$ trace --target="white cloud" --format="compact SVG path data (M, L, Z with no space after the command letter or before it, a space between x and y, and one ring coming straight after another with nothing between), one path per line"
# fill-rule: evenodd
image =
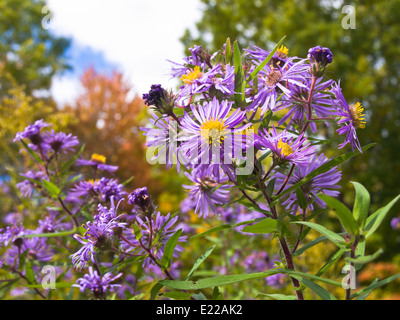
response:
M151 0L141 1L135 0L131 1L123 0L72 0L66 1L48 0L48 4L53 16L51 23L52 31L56 34L71 37L79 44L90 46L96 50L104 52L105 58L111 62L119 65L121 70L133 85L136 91L140 94L147 92L153 83L160 83L166 88L174 86L176 82L171 82L167 74L169 67L167 59L180 62L183 57L183 47L179 40L186 28L192 28L201 16L199 0Z

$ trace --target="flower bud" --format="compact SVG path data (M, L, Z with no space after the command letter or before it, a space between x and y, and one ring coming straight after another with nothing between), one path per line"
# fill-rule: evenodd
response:
M128 203L133 205L141 209L142 212L147 216L151 216L155 209L151 201L150 196L147 190L147 187L142 187L144 188L139 188L133 191L128 197Z
M311 74L317 77L321 77L323 74L328 64L332 63L333 59L333 55L330 49L319 46L315 46L317 47L309 48L307 58L309 59L312 66L311 70L310 71Z

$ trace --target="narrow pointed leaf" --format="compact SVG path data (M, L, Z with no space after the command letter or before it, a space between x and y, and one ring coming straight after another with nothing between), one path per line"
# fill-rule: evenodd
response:
M358 298L356 297L362 296L368 293L368 294L374 290L383 286L399 278L400 276L400 274L397 274L378 282L374 281L372 284L367 287L356 292L351 295L351 299Z
M293 223L302 224L307 226L315 230L323 235L332 242L338 246L338 247L343 248L344 244L344 238L338 234L337 234L321 225L314 223L310 222L299 221L295 222L291 222Z
M373 254L371 255L359 257L353 258L349 258L351 257L346 258L346 261L352 262L356 264L360 264L361 265L366 264L374 260L383 253L383 249L381 248Z
M198 268L204 261L212 252L215 249L216 245L214 245L209 249L202 255L197 259L192 268L189 272L185 279L185 280L189 280L189 279Z
M317 196L323 201L331 208L335 210L335 212L339 218L339 219L346 231L354 235L358 235L359 234L359 230L358 225L353 216L352 213L343 203L336 199L332 197L326 195L320 194L322 195Z
M235 79L235 88L234 86L235 93L234 98L237 106L241 106L243 101L245 100L245 84L244 73L241 54L237 41L235 41L233 45L234 49L234 57Z
M366 188L361 184L355 181L351 182L354 186L356 194L355 197L355 202L353 208L353 215L355 219L362 230L364 228L367 217L370 204L370 195Z
M308 287L324 300L337 300L337 298L336 297L321 286L312 281L309 280L305 278L304 278L300 281Z
M258 234L271 233L276 233L279 231L278 226L278 221L273 219L267 218L266 218L253 225L247 226L242 229L242 232L254 233Z
M168 269L171 265L171 261L175 248L177 244L182 231L182 229L178 229L168 240L166 244L164 249L164 253L162 258L161 265L163 270Z
M274 48L269 54L263 61L260 65L256 67L254 71L249 75L251 76L247 79L247 83L251 82L264 67L271 59L280 46L283 42L285 40L286 36L283 36L280 41L276 44Z
M387 214L394 205L400 198L400 195L399 195L395 198L389 203L386 206L379 209L374 213L370 216L368 218L366 221L366 225L364 231L366 231L367 232L365 236L367 238L371 236L377 229L383 221Z

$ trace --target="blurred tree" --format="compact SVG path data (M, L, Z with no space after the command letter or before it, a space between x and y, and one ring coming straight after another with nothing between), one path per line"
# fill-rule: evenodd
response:
M5 72L11 74L15 81L19 85L24 85L24 90L26 94L30 95L36 90L46 90L50 88L53 75L66 69L68 66L63 56L70 43L68 39L52 35L46 27L46 12L41 13L47 2L40 0L0 0L0 59L4 64ZM7 78L1 78L0 94L3 94L12 87L13 83L9 82Z
M96 153L106 156L107 163L120 166L116 174L122 181L134 176L134 180L132 184L136 187L148 186L152 183L150 177L150 166L146 161L144 139L139 129L140 119L145 117L147 108L141 98L137 95L132 93L132 89L121 73L114 71L111 76L99 74L92 67L85 71L81 78L83 92L76 100L73 105L66 106L66 110L71 113L77 122L70 125L69 131L78 136L79 140L86 145L84 155L90 158L91 154ZM157 185L153 181L153 186Z
M346 163L342 167L347 181L353 180L361 182L371 193L371 203L378 208L400 193L400 188L397 180L400 174L400 150L398 146L400 142L400 97L399 85L400 81L400 47L399 43L400 25L400 0L365 1L353 0L351 6L345 6L344 1L259 0L255 1L237 0L201 0L204 6L202 18L197 24L197 35L187 30L181 40L187 48L199 43L212 50L219 50L229 36L232 41L237 40L241 48L254 44L266 49L270 48L284 35L288 35L285 44L289 49L292 56L306 57L308 48L320 45L331 48L334 56L333 64L329 68L328 78L341 79L341 84L349 103L360 101L365 108L367 124L366 129L357 131L362 145L375 141L379 144L364 154ZM387 247L393 249L398 246L388 222L380 234ZM346 200L351 199L353 190L350 184L345 184L343 192ZM355 29L347 28L351 18L355 19ZM333 129L326 133L331 139L336 139ZM333 156L333 149L325 150L329 156ZM399 214L399 210L392 210L392 215ZM351 13L351 9L355 9L353 17Z

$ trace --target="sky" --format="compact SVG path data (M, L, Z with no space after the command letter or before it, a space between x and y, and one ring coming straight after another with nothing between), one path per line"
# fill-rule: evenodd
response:
M79 79L85 69L93 65L98 72L110 74L114 69L122 72L134 91L140 95L149 91L151 84L158 83L167 89L175 87L176 81L169 76L170 64L167 60L182 62L184 55L184 48L179 40L187 27L194 31L195 23L201 19L201 5L200 0L71 0L64 1L55 0L47 0L49 11L44 11L44 17L51 12L51 16L46 21L48 30L56 35L68 37L72 40L71 45L66 54L73 68L73 72L66 72L62 75L54 78L51 91L56 101L61 105L71 102L81 91Z

